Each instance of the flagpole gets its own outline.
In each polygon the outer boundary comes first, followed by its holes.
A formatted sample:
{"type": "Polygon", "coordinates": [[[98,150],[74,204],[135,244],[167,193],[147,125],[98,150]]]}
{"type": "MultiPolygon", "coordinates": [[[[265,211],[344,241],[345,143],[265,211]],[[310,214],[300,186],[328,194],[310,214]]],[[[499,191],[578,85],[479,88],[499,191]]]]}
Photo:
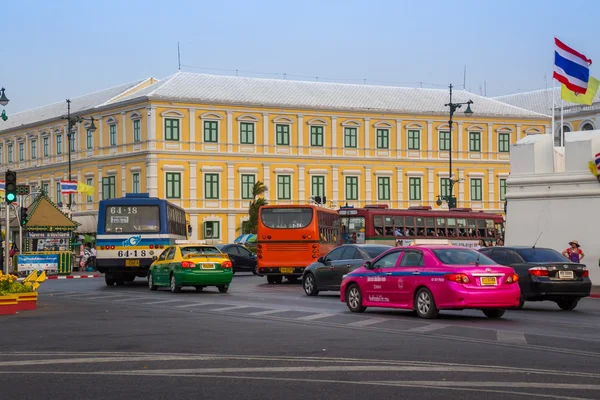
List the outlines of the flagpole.
{"type": "Polygon", "coordinates": [[[555,102],[555,91],[556,93],[555,86],[555,80],[553,77],[552,82],[553,80],[552,93],[552,131],[551,129],[553,141],[555,140],[555,107],[556,109],[555,102]]]}
{"type": "Polygon", "coordinates": [[[563,105],[564,103],[561,97],[560,121],[560,125],[561,139],[561,146],[564,150],[564,145],[565,145],[564,141],[565,135],[564,135],[563,116],[563,105]]]}

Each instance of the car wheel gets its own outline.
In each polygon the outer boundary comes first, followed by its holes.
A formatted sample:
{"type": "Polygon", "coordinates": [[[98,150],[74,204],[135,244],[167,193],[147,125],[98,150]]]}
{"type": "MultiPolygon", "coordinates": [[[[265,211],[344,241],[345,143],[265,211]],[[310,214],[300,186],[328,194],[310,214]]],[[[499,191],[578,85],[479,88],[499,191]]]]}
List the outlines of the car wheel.
{"type": "Polygon", "coordinates": [[[113,286],[115,283],[115,281],[111,276],[105,275],[105,282],[107,286],[113,286]]]}
{"type": "Polygon", "coordinates": [[[362,294],[360,288],[355,284],[351,284],[346,291],[346,303],[349,310],[353,312],[360,313],[365,312],[366,308],[363,304],[362,294]]]}
{"type": "Polygon", "coordinates": [[[220,293],[226,293],[228,291],[229,287],[229,285],[221,285],[217,286],[217,287],[220,293]]]}
{"type": "Polygon", "coordinates": [[[178,286],[176,282],[176,279],[174,275],[175,274],[171,274],[170,284],[170,288],[172,293],[177,293],[181,291],[181,286],[178,286]]]}
{"type": "Polygon", "coordinates": [[[148,273],[148,284],[149,290],[155,291],[157,290],[157,286],[154,284],[153,275],[150,273],[148,273]]]}
{"type": "Polygon", "coordinates": [[[577,307],[579,300],[577,299],[565,299],[567,300],[563,300],[557,301],[557,305],[563,310],[569,311],[574,309],[577,307]]]}
{"type": "Polygon", "coordinates": [[[439,315],[439,311],[436,306],[434,298],[429,289],[425,288],[421,288],[417,293],[415,297],[415,311],[420,318],[426,319],[430,319],[435,318],[439,315]]]}
{"type": "Polygon", "coordinates": [[[312,273],[308,273],[304,276],[303,281],[303,287],[306,294],[306,295],[310,296],[314,296],[318,295],[319,291],[316,284],[315,279],[312,273]]]}
{"type": "Polygon", "coordinates": [[[502,317],[504,315],[505,311],[504,309],[484,309],[482,311],[486,317],[493,319],[497,319],[502,317]]]}

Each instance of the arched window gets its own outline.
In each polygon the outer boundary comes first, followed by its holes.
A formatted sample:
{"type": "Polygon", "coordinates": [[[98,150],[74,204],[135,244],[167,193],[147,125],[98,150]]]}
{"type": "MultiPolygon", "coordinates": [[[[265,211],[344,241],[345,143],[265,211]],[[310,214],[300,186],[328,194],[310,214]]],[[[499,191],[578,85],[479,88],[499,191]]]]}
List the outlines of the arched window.
{"type": "MultiPolygon", "coordinates": [[[[590,123],[584,123],[581,129],[583,131],[587,131],[594,130],[594,128],[592,124],[590,123]]],[[[568,132],[566,129],[565,132],[568,132]]]]}

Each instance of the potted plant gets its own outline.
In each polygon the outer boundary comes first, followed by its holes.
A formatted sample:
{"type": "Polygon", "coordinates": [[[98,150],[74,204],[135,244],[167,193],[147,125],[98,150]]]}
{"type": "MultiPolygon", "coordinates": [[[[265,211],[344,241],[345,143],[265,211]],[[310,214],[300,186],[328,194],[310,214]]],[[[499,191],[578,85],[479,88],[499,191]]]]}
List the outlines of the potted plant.
{"type": "Polygon", "coordinates": [[[8,314],[13,314],[17,311],[32,310],[36,309],[37,303],[38,293],[33,290],[32,286],[23,284],[17,281],[17,277],[11,274],[5,275],[0,272],[0,315],[4,314],[2,309],[8,314]]]}

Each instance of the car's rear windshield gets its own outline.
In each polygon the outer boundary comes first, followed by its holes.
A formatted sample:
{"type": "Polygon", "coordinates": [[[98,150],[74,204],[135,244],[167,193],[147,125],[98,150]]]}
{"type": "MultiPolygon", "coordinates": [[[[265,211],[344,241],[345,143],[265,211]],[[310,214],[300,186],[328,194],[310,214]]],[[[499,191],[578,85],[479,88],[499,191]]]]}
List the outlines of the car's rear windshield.
{"type": "Polygon", "coordinates": [[[184,257],[187,255],[192,254],[201,254],[199,255],[208,254],[221,254],[221,252],[216,247],[212,246],[187,246],[185,247],[181,247],[181,252],[184,257]]]}
{"type": "Polygon", "coordinates": [[[449,265],[474,265],[478,263],[480,265],[495,265],[496,263],[488,257],[477,251],[469,249],[461,249],[449,248],[447,249],[436,249],[432,250],[436,257],[443,263],[449,265]]]}
{"type": "Polygon", "coordinates": [[[531,263],[536,262],[564,262],[569,261],[562,254],[557,251],[553,249],[539,248],[528,248],[526,249],[516,249],[517,253],[523,258],[525,262],[531,263]]]}
{"type": "Polygon", "coordinates": [[[310,208],[264,208],[261,212],[261,221],[266,227],[274,229],[292,229],[305,228],[312,222],[313,216],[313,210],[310,208]]]}
{"type": "Polygon", "coordinates": [[[393,246],[381,246],[373,247],[369,246],[362,249],[372,258],[374,258],[378,256],[382,253],[390,249],[393,246]]]}

